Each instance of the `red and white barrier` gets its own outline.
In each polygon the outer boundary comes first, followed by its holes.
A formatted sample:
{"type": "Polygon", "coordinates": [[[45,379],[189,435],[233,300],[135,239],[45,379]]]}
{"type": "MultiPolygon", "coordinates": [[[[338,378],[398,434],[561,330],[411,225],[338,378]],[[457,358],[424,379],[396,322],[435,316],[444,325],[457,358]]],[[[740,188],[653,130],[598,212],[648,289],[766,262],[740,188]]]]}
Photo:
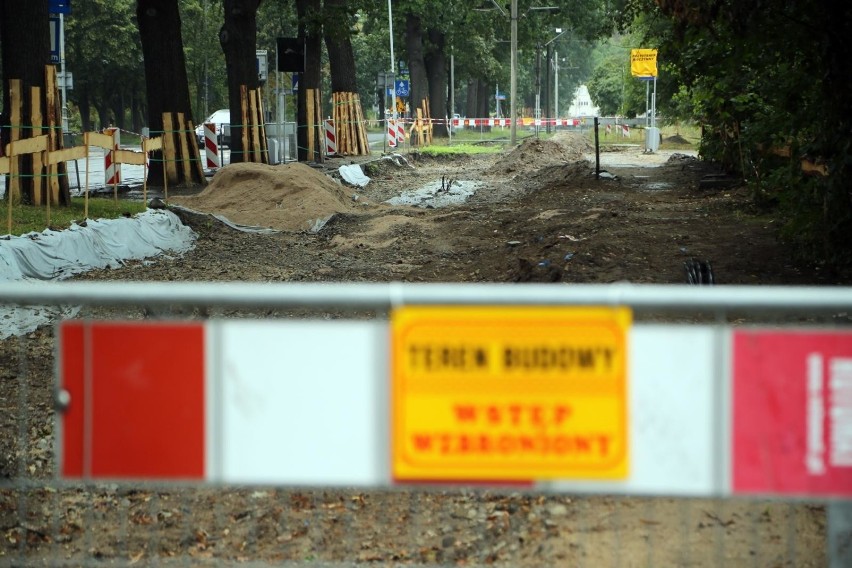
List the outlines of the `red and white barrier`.
{"type": "MultiPolygon", "coordinates": [[[[448,121],[453,127],[483,127],[487,126],[494,127],[507,127],[511,126],[511,119],[507,118],[455,118],[448,121]]],[[[519,118],[516,123],[519,126],[531,125],[546,126],[561,126],[572,127],[580,125],[581,120],[576,118],[563,119],[549,118],[536,119],[524,118],[519,118]]]]}
{"type": "Polygon", "coordinates": [[[59,383],[70,403],[60,419],[60,476],[75,479],[164,479],[245,484],[388,486],[407,478],[434,482],[490,480],[544,485],[548,490],[715,497],[727,495],[852,496],[852,335],[850,331],[632,323],[622,309],[582,308],[573,316],[559,308],[420,307],[399,308],[389,321],[283,321],[237,320],[117,322],[70,320],[59,325],[59,383]]]}
{"type": "Polygon", "coordinates": [[[610,135],[612,131],[612,125],[608,124],[607,124],[605,128],[605,133],[606,135],[610,135]]]}
{"type": "Polygon", "coordinates": [[[337,151],[336,132],[333,119],[328,119],[324,121],[325,141],[326,155],[329,156],[336,155],[337,151]]]}
{"type": "Polygon", "coordinates": [[[203,127],[205,147],[206,167],[210,169],[215,169],[221,166],[218,148],[218,142],[215,123],[205,123],[203,127]]]}
{"type": "Polygon", "coordinates": [[[387,143],[389,147],[393,148],[397,147],[398,134],[396,121],[388,120],[387,123],[387,143]]]}
{"type": "MultiPolygon", "coordinates": [[[[105,155],[105,162],[104,166],[105,170],[105,185],[115,185],[121,183],[121,177],[120,164],[114,160],[114,155],[112,151],[108,151],[105,155]]],[[[114,146],[113,150],[119,149],[120,143],[120,130],[117,128],[106,128],[105,133],[112,136],[114,141],[114,146]]]]}
{"type": "Polygon", "coordinates": [[[628,137],[630,136],[630,132],[629,125],[625,124],[623,124],[621,128],[622,136],[624,137],[628,137]]]}
{"type": "Polygon", "coordinates": [[[396,140],[398,147],[405,143],[405,127],[403,121],[399,120],[396,125],[396,140]]]}

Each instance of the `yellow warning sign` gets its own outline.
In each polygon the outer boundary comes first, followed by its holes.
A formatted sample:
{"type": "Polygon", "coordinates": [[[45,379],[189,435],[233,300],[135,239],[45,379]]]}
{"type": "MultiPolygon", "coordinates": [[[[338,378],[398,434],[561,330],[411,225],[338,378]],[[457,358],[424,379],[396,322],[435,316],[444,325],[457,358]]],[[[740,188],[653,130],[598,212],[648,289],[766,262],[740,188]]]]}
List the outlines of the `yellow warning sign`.
{"type": "Polygon", "coordinates": [[[392,313],[392,466],[396,480],[454,480],[521,481],[541,479],[621,479],[628,473],[627,391],[627,334],[632,318],[629,308],[561,307],[404,307],[392,313]]]}
{"type": "Polygon", "coordinates": [[[657,49],[631,49],[631,74],[635,77],[657,77],[657,49]]]}

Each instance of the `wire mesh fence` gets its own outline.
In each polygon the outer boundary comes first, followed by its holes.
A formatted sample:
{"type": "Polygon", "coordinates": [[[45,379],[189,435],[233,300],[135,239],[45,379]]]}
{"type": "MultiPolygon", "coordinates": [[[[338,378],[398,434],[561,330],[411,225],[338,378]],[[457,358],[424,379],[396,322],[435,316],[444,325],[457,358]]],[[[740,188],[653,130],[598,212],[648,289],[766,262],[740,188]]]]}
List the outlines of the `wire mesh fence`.
{"type": "MultiPolygon", "coordinates": [[[[540,566],[827,566],[830,562],[826,498],[732,497],[726,494],[675,498],[676,490],[641,495],[622,490],[566,490],[551,484],[416,484],[369,487],[128,481],[124,480],[70,480],[60,477],[57,391],[58,346],[54,327],[46,326],[0,340],[0,566],[202,565],[309,566],[391,565],[540,566]]],[[[140,321],[162,320],[386,320],[392,303],[411,301],[401,288],[359,298],[350,295],[339,307],[326,305],[329,295],[315,287],[277,288],[250,287],[217,295],[204,286],[153,288],[145,299],[133,285],[89,288],[83,287],[32,289],[28,301],[14,300],[9,287],[2,288],[13,308],[23,304],[80,306],[76,319],[140,321]]],[[[826,304],[802,315],[801,311],[763,317],[774,325],[793,322],[836,327],[836,303],[822,295],[826,304]]],[[[266,432],[263,451],[272,456],[282,451],[275,438],[310,437],[310,432],[266,432]]],[[[488,302],[486,290],[453,291],[456,302],[488,302]]],[[[711,297],[706,310],[717,323],[740,318],[728,310],[714,309],[711,297]]],[[[552,302],[553,297],[535,287],[519,303],[552,302]]],[[[637,310],[637,322],[662,318],[651,304],[637,310]]],[[[280,412],[288,413],[300,400],[280,402],[280,412]]],[[[4,326],[17,317],[14,310],[4,313],[4,326]]],[[[440,304],[451,297],[437,294],[433,301],[440,304]]],[[[611,290],[614,304],[624,299],[611,290]]],[[[158,461],[155,451],[144,459],[158,461]]],[[[148,409],[156,419],[158,407],[148,409]]],[[[676,306],[677,294],[667,299],[676,306]]]]}

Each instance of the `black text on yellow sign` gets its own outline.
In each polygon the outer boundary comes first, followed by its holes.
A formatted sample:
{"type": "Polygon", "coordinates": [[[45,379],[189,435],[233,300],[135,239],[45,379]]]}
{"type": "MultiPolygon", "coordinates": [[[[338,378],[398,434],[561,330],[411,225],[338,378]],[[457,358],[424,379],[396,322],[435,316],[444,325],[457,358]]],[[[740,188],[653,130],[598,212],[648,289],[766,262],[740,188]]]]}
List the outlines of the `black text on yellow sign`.
{"type": "Polygon", "coordinates": [[[627,334],[632,317],[628,308],[522,307],[408,307],[395,311],[392,318],[393,444],[393,472],[396,479],[442,480],[618,479],[626,476],[628,467],[627,406],[626,394],[627,334]]]}

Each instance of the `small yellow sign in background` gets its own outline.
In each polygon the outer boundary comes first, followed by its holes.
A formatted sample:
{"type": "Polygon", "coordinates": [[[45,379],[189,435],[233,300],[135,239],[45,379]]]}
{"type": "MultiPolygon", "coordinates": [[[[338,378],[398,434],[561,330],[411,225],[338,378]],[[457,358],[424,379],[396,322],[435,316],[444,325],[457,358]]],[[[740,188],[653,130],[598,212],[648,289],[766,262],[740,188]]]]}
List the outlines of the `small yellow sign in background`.
{"type": "Polygon", "coordinates": [[[624,479],[628,473],[627,386],[627,334],[632,318],[629,308],[563,307],[413,307],[398,308],[392,315],[392,467],[397,480],[528,481],[539,479],[624,479]]]}
{"type": "Polygon", "coordinates": [[[631,49],[631,74],[635,77],[657,77],[657,49],[631,49]]]}

